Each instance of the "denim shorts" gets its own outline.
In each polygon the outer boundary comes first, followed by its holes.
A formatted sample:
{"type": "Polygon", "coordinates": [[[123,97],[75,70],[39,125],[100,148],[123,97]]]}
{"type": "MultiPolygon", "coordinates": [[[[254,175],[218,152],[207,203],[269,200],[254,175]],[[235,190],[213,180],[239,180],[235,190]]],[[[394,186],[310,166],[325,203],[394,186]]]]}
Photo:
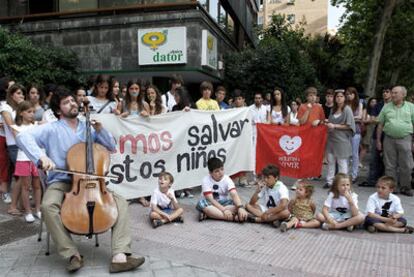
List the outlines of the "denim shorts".
{"type": "MultiPolygon", "coordinates": [[[[171,208],[167,207],[169,208],[166,208],[162,209],[164,208],[159,208],[161,211],[170,215],[173,213],[174,213],[175,210],[171,208]]],[[[150,211],[150,215],[152,211],[153,212],[152,208],[150,211]]]]}
{"type": "MultiPolygon", "coordinates": [[[[197,203],[196,208],[197,210],[201,211],[205,208],[212,205],[211,202],[204,198],[197,203]]],[[[230,199],[227,199],[223,200],[216,200],[223,206],[234,205],[233,201],[230,199]]]]}
{"type": "Polygon", "coordinates": [[[352,214],[348,212],[346,213],[341,213],[337,211],[330,211],[329,214],[336,222],[343,222],[351,218],[352,216],[352,214]]]}
{"type": "MultiPolygon", "coordinates": [[[[366,216],[364,224],[366,228],[367,227],[377,223],[384,223],[384,222],[378,219],[366,216]]],[[[407,220],[403,217],[399,217],[397,221],[403,223],[403,227],[405,227],[407,224],[407,220]]]]}

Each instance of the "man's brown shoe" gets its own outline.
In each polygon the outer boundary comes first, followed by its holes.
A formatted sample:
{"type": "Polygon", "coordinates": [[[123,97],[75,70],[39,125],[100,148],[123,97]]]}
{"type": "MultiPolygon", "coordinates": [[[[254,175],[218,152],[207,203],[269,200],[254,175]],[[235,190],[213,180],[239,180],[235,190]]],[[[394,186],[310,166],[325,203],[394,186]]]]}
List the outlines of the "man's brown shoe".
{"type": "Polygon", "coordinates": [[[136,258],[135,257],[127,256],[127,262],[125,263],[114,263],[112,262],[110,266],[110,273],[115,273],[129,271],[134,269],[140,266],[145,262],[145,258],[144,257],[140,257],[136,258]]]}
{"type": "Polygon", "coordinates": [[[84,265],[83,261],[83,257],[81,255],[81,259],[74,255],[69,259],[69,263],[66,267],[66,270],[70,273],[76,272],[78,270],[84,265]]]}

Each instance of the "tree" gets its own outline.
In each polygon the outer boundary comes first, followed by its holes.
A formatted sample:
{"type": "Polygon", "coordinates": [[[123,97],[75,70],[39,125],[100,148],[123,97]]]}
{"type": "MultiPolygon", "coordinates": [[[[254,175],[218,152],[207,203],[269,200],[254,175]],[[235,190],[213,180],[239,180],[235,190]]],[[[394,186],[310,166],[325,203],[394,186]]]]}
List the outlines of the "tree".
{"type": "Polygon", "coordinates": [[[355,71],[355,77],[358,82],[365,84],[365,89],[367,95],[375,95],[376,86],[391,85],[399,83],[409,87],[414,87],[413,70],[411,65],[413,61],[412,50],[414,46],[414,37],[411,27],[414,22],[414,1],[403,0],[334,0],[331,2],[335,5],[341,4],[345,6],[346,12],[342,20],[343,24],[339,31],[339,35],[343,40],[345,45],[342,54],[347,63],[351,65],[355,71]]]}
{"type": "Polygon", "coordinates": [[[312,85],[319,85],[314,69],[309,56],[306,50],[308,43],[308,39],[304,34],[302,26],[294,26],[289,23],[284,16],[274,14],[272,22],[269,27],[260,32],[262,39],[259,43],[256,49],[246,49],[240,52],[232,53],[228,54],[225,58],[225,82],[230,90],[237,88],[241,89],[247,93],[245,98],[250,99],[255,91],[264,92],[272,92],[276,86],[282,87],[291,99],[301,95],[307,86],[312,85]]]}
{"type": "Polygon", "coordinates": [[[75,53],[70,52],[64,49],[46,46],[41,46],[35,45],[27,38],[19,34],[12,34],[4,28],[0,28],[0,75],[6,75],[23,84],[35,83],[39,84],[52,83],[73,87],[79,83],[80,75],[78,69],[78,59],[75,53]]]}

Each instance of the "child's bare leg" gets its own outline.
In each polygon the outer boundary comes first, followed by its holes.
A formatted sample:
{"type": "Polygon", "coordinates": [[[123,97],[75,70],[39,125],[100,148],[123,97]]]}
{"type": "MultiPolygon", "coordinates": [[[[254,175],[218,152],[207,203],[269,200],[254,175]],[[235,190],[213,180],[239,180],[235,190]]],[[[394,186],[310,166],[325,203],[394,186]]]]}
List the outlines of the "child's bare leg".
{"type": "Polygon", "coordinates": [[[30,201],[29,197],[30,189],[30,177],[28,177],[24,176],[26,177],[20,177],[18,181],[20,183],[21,187],[21,197],[22,203],[26,213],[31,213],[30,201]]]}
{"type": "Polygon", "coordinates": [[[10,205],[9,211],[10,210],[17,210],[17,206],[19,198],[20,198],[21,190],[21,186],[20,177],[18,180],[13,183],[12,188],[12,196],[11,194],[12,201],[10,205]]]}
{"type": "Polygon", "coordinates": [[[304,228],[319,228],[321,224],[321,222],[316,219],[312,219],[312,220],[305,222],[301,222],[301,227],[304,228]]]}
{"type": "Polygon", "coordinates": [[[248,212],[252,213],[254,216],[259,217],[260,217],[263,213],[259,205],[255,204],[256,205],[246,204],[246,208],[248,212]]]}
{"type": "Polygon", "coordinates": [[[290,212],[286,209],[276,214],[273,214],[269,216],[267,220],[263,221],[264,222],[272,222],[278,220],[284,220],[290,217],[290,212]]]}
{"type": "Polygon", "coordinates": [[[153,210],[150,214],[150,219],[153,220],[155,219],[164,220],[164,219],[158,212],[154,211],[153,210]]]}
{"type": "MultiPolygon", "coordinates": [[[[228,220],[225,216],[223,212],[214,206],[211,205],[203,209],[203,211],[208,218],[216,219],[221,220],[228,220]]],[[[233,218],[233,216],[231,220],[232,222],[233,218]]]]}
{"type": "Polygon", "coordinates": [[[181,208],[179,208],[175,210],[174,211],[171,215],[170,213],[171,222],[172,221],[179,217],[183,214],[184,210],[181,208]]]}
{"type": "Polygon", "coordinates": [[[292,217],[291,220],[290,220],[286,223],[287,229],[291,229],[292,228],[299,222],[298,218],[294,217],[292,217]]]}
{"type": "Polygon", "coordinates": [[[354,226],[360,224],[364,222],[364,217],[360,212],[358,215],[351,218],[342,222],[339,222],[339,223],[335,225],[335,229],[342,229],[350,226],[354,226]]]}
{"type": "Polygon", "coordinates": [[[33,177],[32,180],[32,184],[33,192],[35,203],[35,208],[36,212],[39,212],[40,210],[41,200],[42,194],[41,185],[39,177],[33,177]]]}
{"type": "Polygon", "coordinates": [[[405,228],[402,226],[405,225],[401,222],[397,222],[396,224],[392,225],[387,224],[383,223],[374,223],[373,225],[376,229],[380,231],[387,232],[401,233],[405,232],[405,228]]]}
{"type": "Polygon", "coordinates": [[[316,215],[316,219],[320,222],[322,223],[326,222],[326,220],[325,216],[321,213],[317,213],[316,215]]]}

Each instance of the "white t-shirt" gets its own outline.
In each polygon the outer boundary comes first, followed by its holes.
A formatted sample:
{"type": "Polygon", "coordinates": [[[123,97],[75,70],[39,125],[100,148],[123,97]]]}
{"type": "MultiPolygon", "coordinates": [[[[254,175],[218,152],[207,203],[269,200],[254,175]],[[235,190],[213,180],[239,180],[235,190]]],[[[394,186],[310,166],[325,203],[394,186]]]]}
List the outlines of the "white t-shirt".
{"type": "Polygon", "coordinates": [[[400,198],[394,194],[390,193],[388,199],[379,198],[378,193],[373,193],[368,199],[366,209],[366,213],[375,213],[382,216],[387,217],[390,215],[397,214],[404,214],[404,211],[402,207],[400,198]]]}
{"type": "Polygon", "coordinates": [[[52,109],[48,108],[50,109],[48,109],[44,112],[42,117],[42,121],[44,121],[48,123],[50,122],[54,122],[58,120],[55,116],[52,110],[52,109]]]}
{"type": "Polygon", "coordinates": [[[269,110],[269,106],[262,105],[258,108],[255,104],[249,106],[249,110],[252,116],[252,125],[255,126],[257,122],[258,123],[266,123],[267,121],[267,113],[269,110]]]}
{"type": "MultiPolygon", "coordinates": [[[[327,199],[325,200],[324,205],[325,206],[329,208],[329,212],[336,211],[340,213],[351,213],[350,208],[349,202],[348,201],[344,196],[340,195],[339,194],[339,198],[334,198],[334,193],[330,192],[327,199]]],[[[358,196],[356,193],[352,193],[352,198],[355,205],[358,209],[358,196]]]]}
{"type": "Polygon", "coordinates": [[[264,186],[258,195],[259,201],[258,201],[261,206],[268,208],[272,208],[277,207],[282,199],[290,200],[289,199],[289,191],[285,185],[281,181],[277,181],[275,185],[271,188],[264,186]]]}
{"type": "MultiPolygon", "coordinates": [[[[0,127],[0,136],[5,137],[5,131],[4,127],[0,127]]],[[[1,114],[1,112],[0,113],[0,124],[3,124],[4,123],[3,118],[1,114]]],[[[5,101],[1,101],[0,103],[0,112],[2,109],[2,107],[1,106],[4,104],[2,103],[7,103],[5,101]]]]}
{"type": "MultiPolygon", "coordinates": [[[[28,125],[19,125],[21,126],[16,125],[12,125],[12,128],[16,130],[19,134],[20,133],[33,128],[38,125],[36,124],[32,124],[28,125]]],[[[23,151],[19,149],[18,152],[16,161],[30,161],[30,160],[23,151]]]]}
{"type": "MultiPolygon", "coordinates": [[[[272,123],[275,124],[281,124],[285,123],[284,117],[283,116],[282,111],[277,112],[272,109],[271,110],[271,115],[272,123]]],[[[291,111],[289,105],[287,108],[288,114],[288,116],[291,111]]]]}
{"type": "Polygon", "coordinates": [[[170,208],[174,208],[171,205],[172,200],[166,195],[170,192],[173,196],[175,201],[177,201],[175,197],[174,190],[170,188],[167,192],[168,193],[162,193],[159,189],[159,187],[156,187],[151,197],[151,204],[155,205],[162,209],[170,208]]]}
{"type": "Polygon", "coordinates": [[[162,104],[166,107],[168,112],[172,111],[172,109],[176,104],[176,100],[175,102],[174,94],[173,96],[169,90],[168,92],[167,92],[161,97],[162,99],[162,104]],[[166,100],[166,95],[168,95],[168,104],[166,100]]]}
{"type": "MultiPolygon", "coordinates": [[[[14,136],[12,132],[12,131],[7,124],[4,124],[4,128],[6,140],[6,144],[9,146],[10,145],[16,145],[15,137],[14,136]]],[[[6,112],[10,114],[13,121],[15,120],[16,113],[11,106],[4,101],[3,100],[0,106],[0,115],[2,112],[6,112]]]]}
{"type": "Polygon", "coordinates": [[[293,125],[299,125],[299,119],[297,117],[297,113],[295,113],[291,112],[290,115],[290,124],[293,125]]]}
{"type": "Polygon", "coordinates": [[[229,192],[234,189],[235,189],[235,187],[234,183],[228,175],[224,175],[222,179],[219,181],[215,181],[210,175],[207,176],[202,179],[202,192],[201,194],[202,198],[206,198],[203,196],[206,194],[212,193],[215,200],[229,200],[229,192]]]}
{"type": "Polygon", "coordinates": [[[106,104],[108,101],[107,99],[102,100],[98,99],[95,97],[91,96],[87,96],[90,103],[88,105],[93,107],[93,113],[97,113],[103,106],[106,105],[102,111],[100,111],[100,114],[111,113],[116,109],[116,102],[114,101],[112,101],[108,104],[107,105],[106,104]]]}

